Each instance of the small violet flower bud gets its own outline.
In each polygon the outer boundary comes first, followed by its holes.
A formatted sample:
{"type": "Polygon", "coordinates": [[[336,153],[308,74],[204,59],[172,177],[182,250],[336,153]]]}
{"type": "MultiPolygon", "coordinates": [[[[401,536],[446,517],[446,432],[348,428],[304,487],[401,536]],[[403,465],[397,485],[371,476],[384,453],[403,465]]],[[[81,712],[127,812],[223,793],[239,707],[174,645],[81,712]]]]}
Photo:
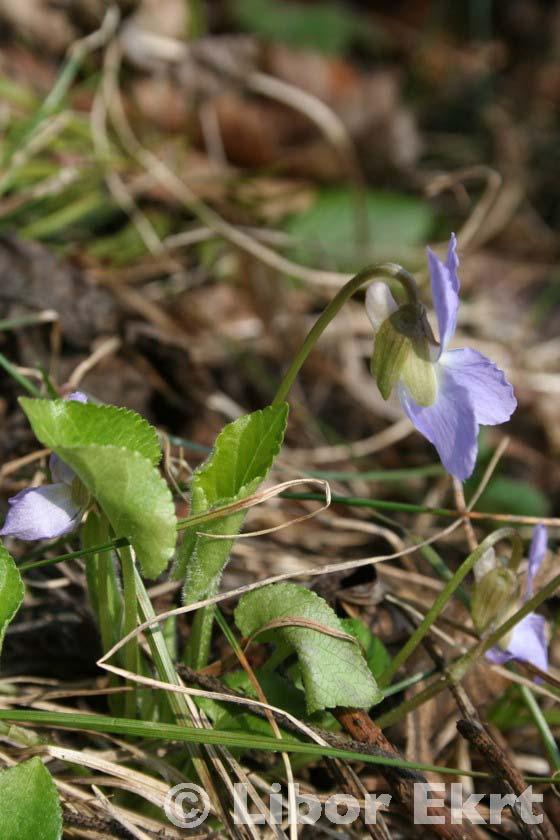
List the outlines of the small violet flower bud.
{"type": "Polygon", "coordinates": [[[472,620],[477,631],[482,634],[494,624],[500,623],[504,620],[507,609],[517,600],[518,592],[518,583],[517,576],[513,570],[504,567],[496,568],[484,575],[474,588],[471,606],[472,620]]]}
{"type": "Polygon", "coordinates": [[[428,406],[435,402],[437,395],[437,382],[434,365],[431,360],[431,347],[437,347],[427,320],[424,308],[421,304],[407,304],[400,307],[382,323],[377,334],[371,364],[371,370],[384,399],[388,399],[396,383],[401,380],[419,405],[428,406]]]}
{"type": "MultiPolygon", "coordinates": [[[[547,544],[547,531],[544,525],[537,525],[534,531],[529,551],[527,574],[524,589],[520,597],[514,592],[506,597],[506,590],[512,586],[511,575],[517,576],[515,570],[505,567],[500,568],[490,552],[483,556],[475,568],[476,584],[472,602],[472,612],[473,622],[481,634],[489,625],[487,619],[494,609],[501,610],[501,614],[489,620],[495,625],[501,624],[532,596],[534,579],[546,554],[547,544]],[[489,568],[494,563],[494,568],[489,568]]],[[[498,644],[488,650],[485,655],[490,662],[501,665],[511,660],[526,661],[545,672],[548,668],[548,636],[545,618],[541,615],[531,612],[516,624],[509,633],[501,638],[498,644]]]]}

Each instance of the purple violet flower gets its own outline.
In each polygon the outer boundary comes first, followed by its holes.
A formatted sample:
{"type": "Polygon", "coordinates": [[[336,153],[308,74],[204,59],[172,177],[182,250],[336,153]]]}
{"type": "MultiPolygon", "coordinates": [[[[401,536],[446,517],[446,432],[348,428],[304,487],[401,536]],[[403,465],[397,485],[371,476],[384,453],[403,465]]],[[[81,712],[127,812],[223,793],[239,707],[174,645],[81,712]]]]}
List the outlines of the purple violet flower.
{"type": "MultiPolygon", "coordinates": [[[[525,661],[545,672],[548,668],[548,647],[545,617],[535,613],[530,613],[515,626],[508,636],[503,638],[500,645],[496,645],[486,652],[486,658],[492,663],[501,665],[511,660],[525,661]]],[[[534,579],[537,572],[546,554],[547,542],[547,528],[540,523],[534,530],[529,552],[527,576],[522,600],[523,604],[532,596],[534,579]]]]}
{"type": "MultiPolygon", "coordinates": [[[[428,248],[428,258],[433,302],[437,318],[439,331],[439,345],[430,343],[430,359],[425,366],[433,368],[434,382],[432,401],[421,405],[413,396],[402,376],[397,383],[397,391],[402,407],[418,431],[434,445],[446,470],[459,480],[466,480],[472,473],[476,462],[479,425],[498,425],[509,419],[517,405],[512,386],[507,380],[503,371],[484,355],[472,349],[447,350],[455,332],[459,299],[458,259],[456,236],[452,234],[445,263],[428,248]]],[[[375,330],[399,308],[385,284],[377,282],[369,286],[366,295],[366,310],[375,330]]]]}
{"type": "MultiPolygon", "coordinates": [[[[73,470],[53,453],[48,461],[53,483],[41,487],[25,489],[8,500],[9,508],[4,525],[0,531],[0,536],[10,536],[28,541],[54,538],[73,531],[79,524],[89,501],[89,494],[73,470]]],[[[86,395],[80,392],[75,392],[65,398],[83,403],[88,401],[86,395]]]]}

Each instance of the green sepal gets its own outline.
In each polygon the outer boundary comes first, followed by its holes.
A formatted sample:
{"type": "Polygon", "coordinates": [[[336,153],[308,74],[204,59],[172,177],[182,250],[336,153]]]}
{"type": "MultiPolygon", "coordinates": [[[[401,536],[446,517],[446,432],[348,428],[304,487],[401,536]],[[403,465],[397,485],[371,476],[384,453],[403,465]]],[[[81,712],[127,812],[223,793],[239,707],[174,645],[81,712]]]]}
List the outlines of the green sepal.
{"type": "Polygon", "coordinates": [[[395,385],[399,378],[412,348],[411,340],[398,329],[395,316],[398,316],[398,311],[383,322],[376,336],[375,345],[370,367],[371,372],[377,383],[380,393],[385,401],[389,398],[395,385]]]}
{"type": "Polygon", "coordinates": [[[415,402],[422,406],[430,406],[435,402],[437,395],[437,381],[435,367],[429,356],[429,346],[426,339],[418,339],[413,342],[412,349],[407,358],[401,372],[401,379],[415,402]]]}
{"type": "Polygon", "coordinates": [[[423,406],[433,405],[437,396],[437,381],[435,368],[430,355],[430,347],[433,337],[422,305],[406,304],[401,307],[383,322],[376,336],[374,352],[371,362],[371,372],[377,382],[381,394],[386,401],[389,397],[397,381],[401,379],[415,402],[423,406]]]}

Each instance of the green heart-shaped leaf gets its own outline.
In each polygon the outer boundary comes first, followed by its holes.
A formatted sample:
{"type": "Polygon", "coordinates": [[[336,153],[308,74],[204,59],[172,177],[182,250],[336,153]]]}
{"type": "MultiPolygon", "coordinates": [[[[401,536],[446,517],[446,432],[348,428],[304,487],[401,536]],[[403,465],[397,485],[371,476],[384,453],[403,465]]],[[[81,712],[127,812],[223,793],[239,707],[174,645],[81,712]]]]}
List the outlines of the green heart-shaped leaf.
{"type": "Polygon", "coordinates": [[[357,641],[352,638],[341,638],[337,634],[347,634],[344,626],[330,606],[314,592],[292,583],[278,583],[249,592],[242,597],[235,612],[235,621],[243,636],[253,636],[263,630],[259,640],[274,640],[281,644],[286,644],[295,650],[298,656],[309,713],[328,708],[341,707],[368,708],[381,700],[383,696],[365,660],[357,641]],[[280,620],[282,625],[264,631],[267,626],[280,620]]]}
{"type": "Polygon", "coordinates": [[[174,551],[176,538],[176,518],[170,490],[155,467],[161,457],[156,431],[135,412],[110,406],[88,404],[59,400],[51,401],[22,398],[20,402],[38,439],[52,450],[73,469],[104,511],[117,537],[125,537],[130,540],[145,576],[154,578],[164,570],[174,551]]]}
{"type": "Polygon", "coordinates": [[[19,401],[31,424],[36,437],[47,447],[55,450],[59,447],[85,446],[89,444],[121,447],[137,452],[154,464],[158,464],[161,458],[161,450],[156,430],[143,417],[131,410],[110,405],[102,405],[91,403],[82,403],[75,400],[51,400],[22,397],[19,401]]]}

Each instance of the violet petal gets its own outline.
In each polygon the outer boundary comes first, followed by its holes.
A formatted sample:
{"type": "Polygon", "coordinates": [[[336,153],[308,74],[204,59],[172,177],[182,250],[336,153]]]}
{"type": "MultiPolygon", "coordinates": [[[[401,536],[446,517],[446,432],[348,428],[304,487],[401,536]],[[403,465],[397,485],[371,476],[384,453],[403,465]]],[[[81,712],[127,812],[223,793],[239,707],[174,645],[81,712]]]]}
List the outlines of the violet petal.
{"type": "Polygon", "coordinates": [[[485,653],[487,659],[495,664],[503,664],[508,661],[515,660],[528,662],[546,672],[548,666],[548,660],[547,643],[545,629],[546,623],[544,617],[535,613],[530,613],[515,626],[506,651],[496,646],[485,653]]]}
{"type": "Polygon", "coordinates": [[[81,518],[81,510],[72,499],[71,489],[66,483],[56,483],[41,487],[25,489],[9,500],[10,507],[3,527],[0,531],[0,536],[11,536],[24,540],[50,539],[70,532],[76,528],[81,518]]]}
{"type": "Polygon", "coordinates": [[[452,233],[449,244],[447,257],[444,263],[429,247],[427,250],[433,303],[438,321],[440,348],[440,354],[445,351],[455,332],[459,302],[459,290],[460,286],[457,271],[459,263],[456,251],[457,245],[456,237],[452,233]]]}
{"type": "Polygon", "coordinates": [[[440,359],[440,364],[445,367],[450,377],[468,391],[477,422],[481,425],[496,425],[507,421],[515,410],[517,405],[512,386],[507,380],[503,371],[494,364],[490,359],[473,349],[467,348],[446,352],[440,359]]]}
{"type": "Polygon", "coordinates": [[[438,395],[435,403],[426,407],[420,406],[414,402],[403,385],[399,387],[399,397],[404,410],[417,429],[435,446],[444,467],[452,475],[461,480],[466,480],[472,473],[476,462],[478,426],[468,391],[447,374],[446,368],[441,367],[438,395]]]}
{"type": "Polygon", "coordinates": [[[63,484],[71,485],[77,474],[55,453],[52,453],[49,459],[49,467],[52,479],[54,483],[65,483],[63,484]]]}
{"type": "Polygon", "coordinates": [[[529,551],[527,576],[524,599],[527,600],[533,595],[533,586],[534,578],[546,554],[548,536],[547,529],[543,524],[539,524],[534,529],[529,551]]]}

